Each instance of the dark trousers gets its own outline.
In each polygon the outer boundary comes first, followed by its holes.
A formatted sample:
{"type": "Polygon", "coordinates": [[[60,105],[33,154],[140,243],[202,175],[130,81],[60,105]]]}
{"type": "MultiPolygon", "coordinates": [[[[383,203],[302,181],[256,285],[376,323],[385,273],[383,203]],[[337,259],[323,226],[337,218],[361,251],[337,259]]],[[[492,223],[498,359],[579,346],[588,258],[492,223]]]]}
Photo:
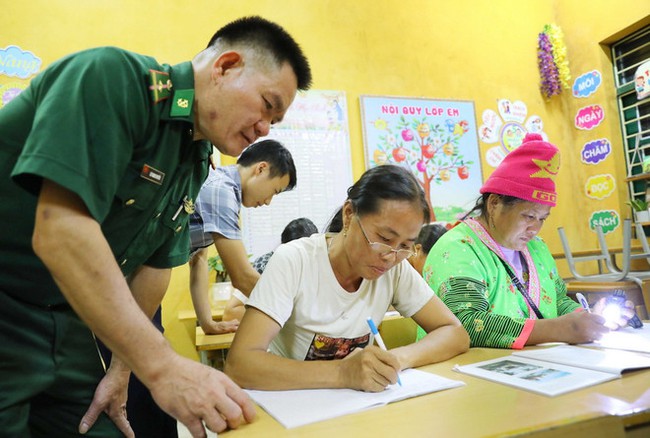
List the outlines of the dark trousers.
{"type": "MultiPolygon", "coordinates": [[[[136,376],[132,374],[130,379],[128,392],[127,409],[127,417],[130,424],[135,433],[136,438],[176,438],[178,437],[176,420],[164,412],[155,402],[150,392],[143,383],[139,381],[136,376]]],[[[152,320],[155,326],[162,332],[164,331],[161,319],[161,308],[159,307],[152,320]]],[[[107,365],[110,363],[111,353],[100,341],[100,348],[107,365]]]]}
{"type": "MultiPolygon", "coordinates": [[[[21,301],[0,290],[0,436],[10,438],[37,437],[79,437],[78,428],[81,419],[90,405],[97,385],[104,375],[104,372],[92,333],[67,304],[50,307],[41,307],[21,301]]],[[[118,437],[123,436],[107,415],[102,413],[95,424],[84,437],[118,437]]]]}

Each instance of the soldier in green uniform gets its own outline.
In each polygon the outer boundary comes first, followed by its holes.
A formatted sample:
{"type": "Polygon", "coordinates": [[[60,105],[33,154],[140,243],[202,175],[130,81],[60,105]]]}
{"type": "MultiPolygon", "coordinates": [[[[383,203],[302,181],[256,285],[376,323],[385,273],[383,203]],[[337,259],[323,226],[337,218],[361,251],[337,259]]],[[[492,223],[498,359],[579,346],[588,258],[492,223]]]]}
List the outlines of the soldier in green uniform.
{"type": "Polygon", "coordinates": [[[253,419],[255,409],[244,392],[220,372],[177,355],[150,321],[168,285],[172,267],[186,263],[189,251],[188,218],[207,171],[213,144],[223,154],[235,156],[258,138],[268,134],[270,125],[281,120],[298,90],[310,88],[310,67],[298,44],[280,26],[259,17],[246,17],[223,26],[212,38],[207,48],[187,62],[172,66],[158,63],[153,58],[110,47],[82,51],[59,60],[37,76],[26,90],[0,110],[0,272],[0,431],[7,437],[68,436],[81,432],[91,436],[133,435],[124,414],[127,381],[131,369],[151,391],[158,405],[187,426],[194,436],[206,436],[204,427],[217,432],[253,419]],[[94,334],[115,353],[106,373],[99,359],[94,334]]]}

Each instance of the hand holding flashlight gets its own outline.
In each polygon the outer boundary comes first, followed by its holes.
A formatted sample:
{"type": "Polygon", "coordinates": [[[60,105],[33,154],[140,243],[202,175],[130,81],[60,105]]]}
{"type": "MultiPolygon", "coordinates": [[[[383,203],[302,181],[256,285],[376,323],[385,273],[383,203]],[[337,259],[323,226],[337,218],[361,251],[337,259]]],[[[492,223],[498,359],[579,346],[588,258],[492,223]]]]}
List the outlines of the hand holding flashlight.
{"type": "Polygon", "coordinates": [[[611,296],[601,299],[597,305],[595,311],[605,318],[605,325],[611,329],[616,330],[627,325],[637,328],[641,328],[643,324],[635,313],[634,309],[634,305],[631,301],[627,300],[624,290],[616,290],[611,296]]]}

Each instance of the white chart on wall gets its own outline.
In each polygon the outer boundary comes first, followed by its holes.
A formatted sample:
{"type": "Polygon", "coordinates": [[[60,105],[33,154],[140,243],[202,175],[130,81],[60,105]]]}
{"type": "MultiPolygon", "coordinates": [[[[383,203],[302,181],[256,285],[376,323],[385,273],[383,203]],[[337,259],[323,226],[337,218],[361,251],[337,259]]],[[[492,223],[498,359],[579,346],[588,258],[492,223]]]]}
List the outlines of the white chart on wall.
{"type": "Polygon", "coordinates": [[[346,197],[346,191],[352,184],[352,173],[346,98],[343,91],[312,90],[298,95],[285,116],[283,122],[273,127],[269,136],[264,137],[278,140],[291,151],[297,170],[297,186],[294,190],[275,196],[270,206],[254,208],[242,208],[241,213],[243,240],[248,253],[252,254],[251,260],[276,248],[280,243],[280,236],[287,223],[296,218],[307,217],[322,231],[335,210],[341,206],[346,197]]]}

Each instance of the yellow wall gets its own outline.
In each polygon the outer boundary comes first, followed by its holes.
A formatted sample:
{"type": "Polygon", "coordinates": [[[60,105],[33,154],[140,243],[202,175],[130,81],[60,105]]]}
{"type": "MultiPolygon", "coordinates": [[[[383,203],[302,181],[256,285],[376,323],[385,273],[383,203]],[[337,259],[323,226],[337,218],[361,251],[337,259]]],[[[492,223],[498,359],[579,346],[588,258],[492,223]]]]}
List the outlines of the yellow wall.
{"type": "MultiPolygon", "coordinates": [[[[151,55],[164,62],[174,63],[189,59],[204,47],[212,33],[223,24],[242,15],[258,14],[278,22],[297,38],[308,55],[314,72],[314,88],[343,90],[347,93],[354,178],[358,178],[364,169],[359,94],[374,94],[468,100],[474,100],[478,126],[483,110],[496,108],[497,99],[521,100],[528,106],[528,114],[541,115],[547,135],[563,150],[563,164],[558,181],[559,203],[542,233],[554,252],[561,251],[555,228],[563,224],[576,240],[575,249],[595,248],[596,242],[593,233],[586,229],[587,218],[593,210],[612,208],[627,216],[625,174],[611,66],[607,51],[600,43],[609,42],[622,31],[649,22],[650,0],[526,0],[392,0],[218,0],[157,1],[101,0],[69,1],[31,0],[27,2],[14,2],[5,8],[0,46],[16,45],[39,56],[45,65],[70,52],[99,45],[115,45],[151,55]],[[576,99],[566,92],[547,101],[539,94],[536,56],[537,36],[547,22],[558,24],[564,31],[572,77],[597,68],[603,76],[603,84],[596,94],[586,99],[576,99]],[[603,201],[593,201],[583,195],[586,177],[600,173],[613,173],[617,178],[617,193],[603,201]],[[614,154],[598,166],[586,166],[580,163],[579,152],[585,141],[606,136],[611,141],[614,154]],[[580,132],[572,126],[577,108],[594,103],[602,104],[606,113],[605,121],[594,131],[580,132]]],[[[178,309],[191,307],[188,289],[187,267],[174,269],[171,287],[164,302],[164,317],[169,336],[180,353],[196,358],[190,339],[174,317],[178,309]]],[[[611,244],[621,243],[617,236],[611,236],[611,244]]],[[[484,165],[484,178],[492,170],[484,165]]],[[[9,79],[0,76],[0,85],[9,79]]]]}

